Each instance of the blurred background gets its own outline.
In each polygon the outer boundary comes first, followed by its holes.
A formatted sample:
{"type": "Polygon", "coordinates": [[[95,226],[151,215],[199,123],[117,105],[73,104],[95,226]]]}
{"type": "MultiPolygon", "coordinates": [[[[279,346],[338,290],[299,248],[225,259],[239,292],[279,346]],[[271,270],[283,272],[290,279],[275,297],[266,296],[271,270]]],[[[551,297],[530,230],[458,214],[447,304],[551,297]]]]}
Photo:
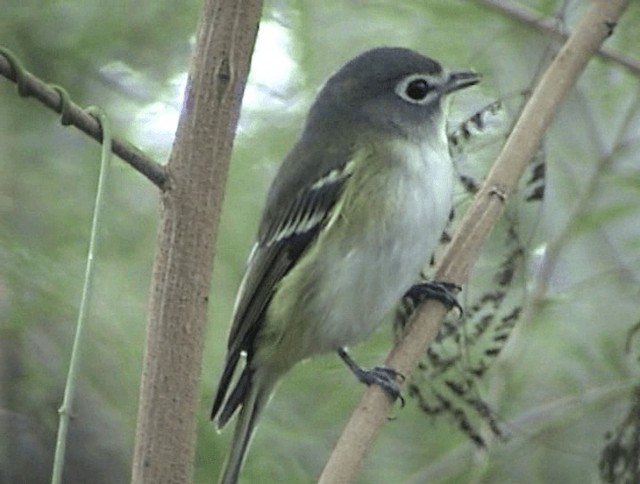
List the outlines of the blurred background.
{"type": "MultiPolygon", "coordinates": [[[[495,230],[461,301],[468,308],[483,295],[508,251],[505,233],[517,226],[522,253],[513,268],[518,275],[508,285],[508,299],[521,315],[499,355],[472,390],[504,431],[501,439],[486,430],[490,420],[479,418],[472,426],[486,438],[484,449],[475,444],[453,414],[426,415],[411,397],[383,429],[357,482],[366,483],[421,483],[598,482],[600,453],[615,437],[630,408],[633,389],[638,382],[639,339],[631,331],[640,318],[640,75],[612,61],[595,57],[556,119],[538,155],[547,167],[544,202],[526,202],[525,189],[508,208],[511,224],[495,230]]],[[[493,101],[504,99],[489,136],[480,135],[457,158],[460,171],[480,178],[496,155],[523,96],[560,45],[554,38],[478,1],[272,1],[266,2],[234,150],[217,246],[204,365],[195,482],[214,482],[231,436],[231,428],[218,435],[208,417],[214,387],[221,369],[233,299],[256,230],[260,209],[274,169],[294,142],[309,105],[322,82],[343,63],[364,50],[381,44],[411,47],[451,67],[472,67],[484,75],[480,87],[458,94],[452,108],[452,127],[493,101]]],[[[13,84],[0,77],[0,483],[49,483],[56,428],[80,296],[99,161],[99,146],[76,129],[61,127],[54,115],[33,100],[19,98],[13,84]]],[[[116,135],[130,140],[159,161],[167,160],[177,120],[200,6],[199,2],[3,1],[0,22],[0,45],[10,48],[38,78],[64,86],[79,105],[100,105],[110,115],[116,135]]],[[[158,215],[158,196],[152,184],[117,158],[111,168],[89,324],[82,356],[82,370],[69,439],[64,483],[120,483],[129,481],[149,284],[158,215]]],[[[243,475],[244,482],[313,482],[363,389],[339,360],[330,355],[297,366],[279,387],[259,426],[243,475]]],[[[569,32],[586,11],[587,1],[530,0],[511,3],[552,21],[559,31],[569,32]]],[[[633,1],[606,45],[640,61],[640,4],[633,1]]],[[[363,366],[381,364],[394,339],[390,323],[352,353],[363,366]]],[[[456,370],[462,379],[474,352],[488,352],[456,340],[454,351],[468,356],[456,370]]],[[[459,215],[470,198],[461,188],[456,198],[459,215]]]]}

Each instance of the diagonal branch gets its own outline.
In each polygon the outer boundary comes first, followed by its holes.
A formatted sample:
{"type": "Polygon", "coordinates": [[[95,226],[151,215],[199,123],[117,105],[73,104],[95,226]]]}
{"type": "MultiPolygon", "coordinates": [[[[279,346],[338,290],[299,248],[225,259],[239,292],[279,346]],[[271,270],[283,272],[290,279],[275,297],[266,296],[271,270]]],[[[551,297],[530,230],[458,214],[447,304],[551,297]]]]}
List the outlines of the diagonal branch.
{"type": "MultiPolygon", "coordinates": [[[[50,109],[62,115],[61,121],[63,125],[73,125],[100,143],[102,142],[102,132],[99,122],[82,108],[70,100],[63,89],[46,83],[22,68],[16,58],[5,49],[0,48],[0,74],[18,85],[18,91],[21,96],[26,97],[32,96],[50,109]]],[[[155,161],[129,142],[113,137],[112,152],[129,164],[162,190],[166,188],[168,178],[164,167],[155,161]]]]}
{"type": "MultiPolygon", "coordinates": [[[[569,34],[558,29],[558,28],[552,20],[543,18],[524,7],[514,3],[503,0],[475,0],[479,3],[523,24],[563,41],[567,40],[569,34]]],[[[601,47],[596,54],[602,58],[619,64],[625,67],[635,76],[640,76],[640,60],[605,47],[601,47]]]]}
{"type": "MultiPolygon", "coordinates": [[[[485,239],[502,212],[529,160],[534,154],[559,105],[573,87],[591,56],[595,54],[626,6],[628,0],[595,0],[574,32],[549,67],[531,96],[503,149],[462,221],[459,229],[446,251],[437,269],[435,278],[461,284],[467,281],[485,239]]],[[[338,441],[319,479],[320,484],[353,482],[363,462],[365,455],[387,417],[393,403],[379,387],[372,386],[365,393],[338,441]]],[[[406,375],[411,374],[421,359],[428,344],[436,335],[445,311],[444,305],[435,301],[429,301],[418,310],[404,337],[391,352],[386,361],[387,365],[406,375]]]]}

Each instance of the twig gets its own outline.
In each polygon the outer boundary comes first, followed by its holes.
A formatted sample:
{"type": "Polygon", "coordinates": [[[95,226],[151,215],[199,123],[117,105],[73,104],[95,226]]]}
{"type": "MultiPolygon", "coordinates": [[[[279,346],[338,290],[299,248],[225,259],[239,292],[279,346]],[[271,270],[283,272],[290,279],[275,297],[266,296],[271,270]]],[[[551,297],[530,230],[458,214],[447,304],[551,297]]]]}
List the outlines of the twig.
{"type": "MultiPolygon", "coordinates": [[[[590,58],[610,34],[611,30],[627,4],[626,0],[594,1],[585,17],[551,64],[532,94],[502,151],[462,221],[459,229],[446,251],[436,271],[435,279],[462,284],[468,280],[469,274],[486,237],[502,212],[506,201],[514,190],[529,160],[535,153],[560,103],[571,89],[590,58]]],[[[365,455],[381,427],[387,419],[392,403],[380,388],[372,386],[365,393],[338,441],[319,480],[321,484],[352,482],[363,463],[365,455]]],[[[385,363],[405,375],[410,375],[422,357],[427,346],[436,334],[445,312],[444,306],[436,301],[429,301],[418,310],[406,333],[389,355],[385,363]]]]}
{"type": "MultiPolygon", "coordinates": [[[[62,115],[62,125],[73,125],[100,143],[102,142],[102,131],[99,123],[95,118],[69,99],[61,88],[46,83],[21,67],[14,56],[7,49],[0,48],[0,74],[18,85],[18,93],[24,97],[32,96],[50,109],[62,115]]],[[[146,155],[132,144],[114,137],[112,145],[112,152],[137,170],[162,190],[166,189],[168,177],[164,167],[146,155]]]]}
{"type": "Polygon", "coordinates": [[[109,120],[105,114],[97,108],[91,106],[88,111],[94,113],[99,121],[104,140],[102,147],[101,161],[93,214],[86,265],[75,335],[73,343],[63,401],[59,410],[60,420],[56,444],[51,484],[61,484],[67,444],[68,432],[78,380],[82,344],[86,330],[87,316],[93,289],[93,281],[95,277],[95,258],[104,207],[104,194],[107,182],[111,152],[112,139],[109,120]]]}
{"type": "MultiPolygon", "coordinates": [[[[552,20],[542,18],[531,11],[519,5],[503,0],[475,0],[480,4],[493,9],[521,23],[564,41],[569,38],[569,34],[559,30],[552,20]]],[[[626,68],[636,76],[640,76],[640,61],[624,54],[617,52],[605,47],[601,47],[596,54],[603,58],[620,64],[626,68]]]]}
{"type": "MultiPolygon", "coordinates": [[[[626,147],[625,137],[633,127],[633,122],[636,114],[640,108],[640,95],[637,95],[635,100],[622,123],[612,147],[608,150],[604,146],[600,146],[600,153],[595,167],[580,195],[575,198],[574,205],[566,225],[557,236],[547,243],[544,255],[526,311],[533,311],[544,302],[552,275],[562,254],[569,240],[576,235],[576,227],[585,217],[588,212],[593,206],[590,202],[596,198],[601,181],[605,173],[609,170],[621,151],[626,147]]],[[[596,230],[605,239],[605,243],[610,243],[604,232],[602,227],[598,226],[596,230]]],[[[592,130],[591,138],[597,140],[599,139],[595,126],[592,130]]],[[[583,117],[594,124],[592,116],[587,115],[583,117]]],[[[619,264],[621,271],[629,271],[623,264],[619,264]]]]}

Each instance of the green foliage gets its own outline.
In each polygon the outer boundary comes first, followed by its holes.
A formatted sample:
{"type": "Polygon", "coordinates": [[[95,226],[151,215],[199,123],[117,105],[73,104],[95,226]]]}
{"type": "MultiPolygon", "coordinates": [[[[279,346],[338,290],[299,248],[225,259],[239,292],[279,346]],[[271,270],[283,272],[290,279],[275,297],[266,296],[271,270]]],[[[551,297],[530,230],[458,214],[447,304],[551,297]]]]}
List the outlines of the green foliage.
{"type": "MultiPolygon", "coordinates": [[[[637,78],[612,62],[595,60],[558,117],[542,148],[548,169],[544,207],[533,214],[517,202],[509,208],[519,225],[527,253],[514,293],[526,290],[522,317],[496,363],[482,380],[480,390],[512,437],[508,442],[489,442],[488,451],[477,450],[451,421],[426,419],[413,401],[395,412],[368,458],[359,482],[594,482],[606,432],[616,428],[629,405],[624,399],[637,380],[637,363],[624,355],[626,332],[637,320],[640,273],[640,213],[638,209],[638,123],[640,119],[637,78]]],[[[231,430],[218,434],[207,419],[213,388],[221,367],[233,299],[256,228],[257,220],[272,171],[294,141],[314,92],[332,71],[363,49],[384,44],[412,47],[453,67],[472,66],[485,75],[479,89],[459,95],[451,113],[459,120],[497,98],[506,98],[529,87],[544,62],[558,46],[554,41],[473,2],[439,0],[430,2],[314,2],[298,0],[268,3],[258,48],[268,71],[254,69],[234,151],[217,246],[203,377],[196,475],[197,483],[213,482],[225,454],[231,430]],[[283,47],[292,62],[282,68],[274,59],[283,47]],[[287,41],[284,47],[272,44],[273,28],[287,41]]],[[[0,427],[6,418],[24,435],[44,435],[22,454],[46,470],[77,309],[99,159],[99,146],[74,130],[60,127],[50,112],[30,100],[18,99],[13,85],[0,78],[0,427]]],[[[188,67],[190,42],[199,12],[196,2],[22,2],[6,0],[0,16],[0,44],[11,48],[38,77],[63,85],[80,104],[99,104],[112,116],[115,134],[149,148],[159,161],[166,158],[179,105],[175,86],[188,67]]],[[[127,481],[136,415],[146,308],[157,217],[157,194],[146,180],[115,159],[112,169],[92,307],[66,483],[127,481]]],[[[330,355],[296,367],[277,390],[259,428],[243,475],[247,482],[312,482],[362,391],[338,359],[330,355]]],[[[607,45],[640,59],[640,4],[633,1],[607,45]]],[[[471,284],[463,292],[463,302],[481,293],[504,255],[499,230],[487,245],[471,284]]],[[[353,351],[354,357],[367,366],[381,363],[393,339],[387,328],[353,351]]],[[[584,14],[585,2],[526,1],[533,10],[548,16],[562,12],[569,28],[584,14]]],[[[463,167],[478,176],[485,172],[501,139],[476,155],[467,154],[463,167]]],[[[460,212],[466,201],[457,197],[460,212]]]]}

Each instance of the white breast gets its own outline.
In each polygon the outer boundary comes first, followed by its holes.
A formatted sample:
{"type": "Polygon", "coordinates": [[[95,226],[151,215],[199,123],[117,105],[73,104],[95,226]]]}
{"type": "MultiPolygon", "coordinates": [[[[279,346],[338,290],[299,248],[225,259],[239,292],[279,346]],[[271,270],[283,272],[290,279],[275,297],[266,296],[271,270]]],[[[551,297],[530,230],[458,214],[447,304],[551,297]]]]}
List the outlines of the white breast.
{"type": "Polygon", "coordinates": [[[311,353],[330,351],[342,346],[358,343],[369,335],[416,280],[419,273],[431,256],[446,225],[451,209],[453,185],[453,169],[445,143],[443,150],[440,140],[435,143],[396,142],[386,147],[391,158],[389,170],[378,175],[385,178],[371,180],[372,187],[358,187],[369,198],[361,203],[368,206],[365,216],[371,219],[369,223],[351,224],[359,228],[347,238],[359,241],[356,247],[345,242],[340,233],[332,237],[331,231],[346,230],[344,225],[331,227],[324,242],[323,266],[317,284],[322,287],[312,299],[308,300],[309,322],[313,321],[305,345],[311,353]]]}

